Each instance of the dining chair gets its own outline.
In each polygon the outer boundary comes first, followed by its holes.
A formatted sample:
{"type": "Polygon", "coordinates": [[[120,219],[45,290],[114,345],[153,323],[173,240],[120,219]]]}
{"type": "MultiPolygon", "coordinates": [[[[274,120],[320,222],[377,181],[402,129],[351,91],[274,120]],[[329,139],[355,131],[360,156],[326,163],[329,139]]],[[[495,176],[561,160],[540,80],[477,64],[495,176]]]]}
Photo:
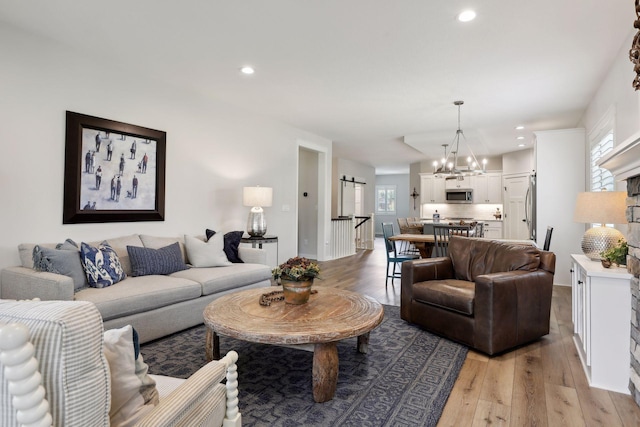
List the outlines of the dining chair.
{"type": "Polygon", "coordinates": [[[404,233],[409,227],[408,220],[407,218],[399,218],[401,217],[397,218],[397,222],[399,227],[400,233],[404,233]]]}
{"type": "Polygon", "coordinates": [[[435,250],[435,257],[444,257],[448,256],[448,246],[449,240],[452,235],[459,236],[469,237],[472,229],[475,231],[475,226],[467,225],[458,225],[434,224],[433,227],[435,250]]]}
{"type": "Polygon", "coordinates": [[[382,223],[383,237],[384,237],[387,260],[387,267],[385,283],[385,287],[387,287],[389,278],[392,278],[392,285],[395,278],[401,278],[401,269],[398,269],[398,265],[405,261],[411,260],[419,258],[419,255],[409,254],[398,254],[395,242],[388,239],[394,235],[393,223],[382,223]],[[390,266],[393,265],[393,269],[390,274],[390,266]]]}
{"type": "MultiPolygon", "coordinates": [[[[412,227],[409,223],[409,218],[397,218],[398,226],[401,234],[418,234],[422,232],[421,228],[412,227]]],[[[419,255],[419,250],[410,242],[405,241],[401,241],[399,251],[400,255],[419,255]]]]}
{"type": "Polygon", "coordinates": [[[552,237],[553,227],[549,226],[548,225],[544,243],[543,250],[548,251],[550,247],[551,237],[552,237]]]}

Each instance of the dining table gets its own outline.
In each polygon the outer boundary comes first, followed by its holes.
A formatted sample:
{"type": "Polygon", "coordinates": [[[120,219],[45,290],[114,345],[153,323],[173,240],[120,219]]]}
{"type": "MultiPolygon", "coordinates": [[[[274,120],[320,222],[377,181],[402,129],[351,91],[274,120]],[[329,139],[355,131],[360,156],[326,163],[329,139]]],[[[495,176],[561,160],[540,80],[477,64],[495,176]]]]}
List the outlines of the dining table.
{"type": "Polygon", "coordinates": [[[403,233],[392,236],[388,238],[391,241],[405,241],[410,243],[414,245],[418,250],[420,252],[421,258],[428,258],[432,257],[433,249],[435,246],[435,238],[433,234],[419,234],[403,233]]]}
{"type": "MultiPolygon", "coordinates": [[[[433,234],[421,234],[403,233],[392,236],[388,238],[391,241],[405,241],[414,245],[419,251],[421,258],[431,258],[435,244],[435,238],[433,234]]],[[[529,244],[537,247],[536,242],[530,240],[510,239],[490,239],[507,243],[520,244],[529,244]]]]}

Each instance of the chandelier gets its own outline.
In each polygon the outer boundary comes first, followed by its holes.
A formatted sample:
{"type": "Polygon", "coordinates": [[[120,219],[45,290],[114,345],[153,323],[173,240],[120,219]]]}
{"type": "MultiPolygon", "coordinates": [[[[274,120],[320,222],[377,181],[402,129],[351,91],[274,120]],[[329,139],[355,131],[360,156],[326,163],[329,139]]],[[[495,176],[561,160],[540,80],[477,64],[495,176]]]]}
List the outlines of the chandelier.
{"type": "Polygon", "coordinates": [[[458,107],[458,127],[449,151],[447,151],[448,144],[443,144],[444,150],[444,156],[440,162],[436,161],[433,162],[434,170],[434,174],[441,176],[457,177],[461,180],[463,176],[478,175],[484,174],[486,171],[487,158],[483,159],[481,164],[477,159],[466,139],[460,125],[460,106],[464,104],[464,101],[455,101],[452,103],[458,107]],[[459,166],[460,154],[460,140],[461,136],[470,154],[466,159],[466,164],[459,166]]]}

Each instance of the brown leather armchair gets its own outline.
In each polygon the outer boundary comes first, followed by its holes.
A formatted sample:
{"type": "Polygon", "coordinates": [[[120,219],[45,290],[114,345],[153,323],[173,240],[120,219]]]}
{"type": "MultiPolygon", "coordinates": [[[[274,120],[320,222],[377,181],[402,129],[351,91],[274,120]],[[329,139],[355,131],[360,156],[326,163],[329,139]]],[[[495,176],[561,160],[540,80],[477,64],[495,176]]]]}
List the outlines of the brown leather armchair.
{"type": "Polygon", "coordinates": [[[417,324],[429,331],[469,346],[486,354],[493,355],[537,339],[549,333],[550,314],[555,260],[555,253],[540,250],[533,245],[519,244],[482,239],[452,236],[449,243],[449,255],[445,257],[407,261],[402,264],[401,293],[401,317],[406,321],[417,324]]]}

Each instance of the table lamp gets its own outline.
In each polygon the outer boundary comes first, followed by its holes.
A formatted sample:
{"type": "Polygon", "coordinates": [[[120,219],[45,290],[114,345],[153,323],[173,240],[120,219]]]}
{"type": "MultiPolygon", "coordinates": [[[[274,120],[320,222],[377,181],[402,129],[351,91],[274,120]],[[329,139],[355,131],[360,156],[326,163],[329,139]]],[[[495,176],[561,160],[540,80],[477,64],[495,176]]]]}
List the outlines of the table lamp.
{"type": "Polygon", "coordinates": [[[600,253],[615,246],[623,236],[621,232],[614,228],[605,226],[608,224],[625,224],[628,222],[626,218],[626,192],[618,191],[612,192],[604,191],[584,192],[578,194],[574,215],[574,222],[587,223],[597,223],[602,225],[590,228],[584,234],[581,243],[582,252],[589,258],[598,261],[602,259],[600,253]]]}
{"type": "Polygon", "coordinates": [[[243,205],[251,208],[248,218],[247,225],[247,232],[252,237],[260,237],[264,236],[267,230],[263,207],[268,207],[272,206],[272,201],[273,189],[269,187],[264,187],[257,186],[253,187],[243,187],[243,205]]]}

